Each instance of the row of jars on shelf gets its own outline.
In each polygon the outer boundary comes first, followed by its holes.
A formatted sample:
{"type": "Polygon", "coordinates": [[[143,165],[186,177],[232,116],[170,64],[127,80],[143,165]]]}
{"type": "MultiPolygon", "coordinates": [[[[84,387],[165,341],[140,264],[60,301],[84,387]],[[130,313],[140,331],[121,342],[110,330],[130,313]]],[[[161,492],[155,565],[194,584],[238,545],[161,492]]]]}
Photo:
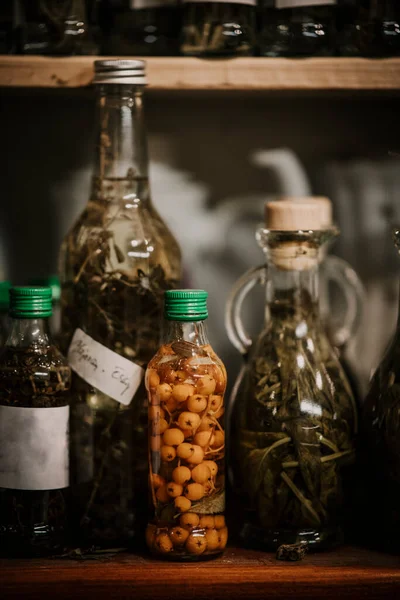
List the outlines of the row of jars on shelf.
{"type": "Polygon", "coordinates": [[[67,545],[74,549],[138,547],[143,539],[153,554],[179,560],[195,560],[221,554],[228,541],[227,521],[244,544],[274,551],[282,543],[307,542],[312,549],[330,548],[356,533],[364,542],[384,543],[397,550],[400,530],[399,367],[399,333],[374,379],[360,419],[359,387],[343,355],[343,345],[360,327],[362,287],[350,266],[326,254],[338,231],[332,223],[331,206],[327,199],[288,199],[267,203],[264,227],[257,232],[257,239],[265,254],[265,264],[247,273],[233,290],[227,309],[228,337],[246,358],[227,405],[224,399],[227,382],[225,366],[212,349],[206,333],[207,293],[201,290],[178,290],[182,275],[179,247],[151,203],[143,112],[144,62],[105,60],[95,62],[99,117],[96,167],[89,203],[65,238],[60,254],[61,324],[56,339],[66,359],[51,340],[46,322],[52,314],[52,296],[50,288],[11,288],[10,296],[11,328],[0,356],[0,553],[4,555],[39,555],[63,551],[67,545]],[[265,285],[266,304],[257,339],[253,342],[246,333],[240,316],[243,300],[258,280],[265,285]],[[338,336],[330,321],[329,279],[338,280],[349,303],[338,336]],[[166,325],[160,345],[163,315],[166,325]]]}
{"type": "Polygon", "coordinates": [[[398,56],[400,51],[400,8],[397,0],[258,0],[131,0],[6,0],[0,9],[0,49],[4,53],[71,55],[99,54],[129,56],[137,55],[170,56],[181,54],[188,56],[246,56],[258,54],[262,56],[398,56]]]}

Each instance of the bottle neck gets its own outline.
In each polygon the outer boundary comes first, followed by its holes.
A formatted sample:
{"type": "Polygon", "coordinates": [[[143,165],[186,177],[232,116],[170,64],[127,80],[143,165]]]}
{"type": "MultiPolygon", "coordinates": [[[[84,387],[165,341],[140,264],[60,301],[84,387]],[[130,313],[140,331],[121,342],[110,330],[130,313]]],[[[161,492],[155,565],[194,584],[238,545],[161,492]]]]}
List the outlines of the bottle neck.
{"type": "Polygon", "coordinates": [[[266,290],[267,294],[266,309],[266,317],[268,322],[272,322],[276,319],[299,323],[305,321],[319,323],[319,275],[318,262],[316,260],[315,264],[309,268],[302,270],[286,270],[279,268],[272,262],[268,263],[268,280],[266,290]]]}
{"type": "Polygon", "coordinates": [[[166,331],[164,337],[164,342],[168,344],[177,341],[185,341],[199,346],[203,346],[209,344],[205,321],[184,322],[180,321],[167,321],[166,331]]]}
{"type": "Polygon", "coordinates": [[[100,180],[106,179],[115,181],[122,180],[143,180],[148,178],[148,164],[146,134],[144,124],[142,86],[126,84],[104,84],[98,86],[98,99],[100,124],[97,143],[97,157],[95,173],[100,180]]]}
{"type": "Polygon", "coordinates": [[[6,346],[16,348],[41,347],[47,347],[51,345],[51,340],[49,330],[49,318],[27,319],[12,318],[11,321],[10,333],[6,342],[6,346]]]}

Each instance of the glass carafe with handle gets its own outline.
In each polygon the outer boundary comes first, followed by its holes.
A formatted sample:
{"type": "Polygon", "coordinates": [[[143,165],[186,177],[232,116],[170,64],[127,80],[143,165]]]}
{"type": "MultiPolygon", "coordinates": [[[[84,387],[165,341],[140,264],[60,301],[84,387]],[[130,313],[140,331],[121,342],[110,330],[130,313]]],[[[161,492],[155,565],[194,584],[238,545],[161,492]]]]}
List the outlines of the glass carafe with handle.
{"type": "MultiPolygon", "coordinates": [[[[246,544],[274,550],[279,544],[306,541],[315,549],[327,548],[341,541],[345,511],[343,493],[354,459],[354,446],[357,429],[357,407],[346,375],[328,338],[320,316],[318,287],[319,265],[324,248],[338,232],[335,228],[325,229],[321,226],[320,211],[316,203],[272,202],[266,206],[266,228],[257,233],[266,255],[264,273],[266,288],[265,322],[235,385],[228,412],[231,480],[233,490],[238,496],[244,517],[240,534],[246,544]]],[[[239,328],[241,337],[246,335],[236,310],[247,290],[244,284],[241,291],[235,290],[228,309],[228,323],[236,321],[235,330],[228,327],[230,338],[238,343],[236,332],[239,328]]],[[[248,275],[247,289],[253,281],[248,275]]],[[[260,274],[253,272],[253,280],[260,274]]]]}

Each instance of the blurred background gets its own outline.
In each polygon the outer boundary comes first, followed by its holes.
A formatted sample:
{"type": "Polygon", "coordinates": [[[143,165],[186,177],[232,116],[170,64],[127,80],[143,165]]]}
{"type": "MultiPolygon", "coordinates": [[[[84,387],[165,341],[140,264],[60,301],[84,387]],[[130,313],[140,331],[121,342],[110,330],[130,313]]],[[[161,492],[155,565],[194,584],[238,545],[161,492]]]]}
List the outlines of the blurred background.
{"type": "MultiPolygon", "coordinates": [[[[330,197],[334,205],[335,218],[342,233],[332,251],[349,261],[362,277],[368,291],[368,305],[358,346],[355,350],[358,365],[366,379],[377,364],[394,328],[397,313],[398,261],[391,237],[391,224],[400,223],[400,204],[397,193],[400,183],[399,159],[391,154],[400,151],[399,99],[391,96],[357,95],[336,96],[319,94],[313,96],[210,92],[156,92],[149,90],[146,95],[146,121],[149,135],[150,175],[154,203],[173,231],[183,250],[187,286],[206,288],[210,293],[209,333],[214,346],[228,364],[232,381],[242,360],[227,340],[224,328],[224,309],[229,290],[237,278],[248,268],[262,262],[263,256],[255,241],[255,230],[262,221],[264,202],[284,193],[302,193],[307,185],[313,193],[330,197]]],[[[94,150],[95,98],[93,89],[29,91],[2,89],[0,123],[2,142],[0,220],[0,277],[23,283],[33,277],[42,277],[56,272],[58,250],[63,237],[88,200],[94,150]]],[[[260,330],[263,314],[260,295],[255,294],[246,319],[253,332],[260,330]]]]}

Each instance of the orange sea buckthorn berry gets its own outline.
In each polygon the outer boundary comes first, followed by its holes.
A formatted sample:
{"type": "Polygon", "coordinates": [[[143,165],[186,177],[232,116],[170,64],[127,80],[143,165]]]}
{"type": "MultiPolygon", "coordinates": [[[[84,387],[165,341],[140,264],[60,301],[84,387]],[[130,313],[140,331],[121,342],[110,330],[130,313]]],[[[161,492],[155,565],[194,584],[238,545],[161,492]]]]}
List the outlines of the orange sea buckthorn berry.
{"type": "Polygon", "coordinates": [[[219,549],[220,542],[220,538],[218,532],[214,529],[207,529],[205,533],[205,536],[207,544],[207,550],[210,552],[214,551],[219,549]]]}
{"type": "Polygon", "coordinates": [[[179,427],[184,430],[191,430],[195,429],[200,425],[201,419],[199,415],[195,413],[184,411],[179,415],[178,422],[179,427]]]}
{"type": "Polygon", "coordinates": [[[182,432],[184,435],[185,440],[192,437],[193,435],[193,430],[182,430],[182,432]]]}
{"type": "Polygon", "coordinates": [[[154,546],[156,550],[163,554],[167,554],[173,550],[173,544],[167,533],[161,533],[157,535],[155,539],[154,546]]]}
{"type": "Polygon", "coordinates": [[[180,429],[176,428],[171,428],[166,431],[163,435],[163,440],[164,444],[171,446],[177,446],[184,442],[184,435],[180,429]]]}
{"type": "Polygon", "coordinates": [[[203,484],[211,478],[211,471],[209,467],[204,463],[201,463],[193,468],[191,474],[191,478],[192,478],[194,482],[198,483],[203,484]]]}
{"type": "Polygon", "coordinates": [[[165,504],[166,503],[170,501],[170,497],[167,490],[167,485],[165,484],[161,486],[160,486],[157,491],[156,493],[156,497],[160,502],[165,504]]]}
{"type": "Polygon", "coordinates": [[[175,412],[178,406],[178,402],[171,396],[163,405],[167,409],[169,413],[171,413],[175,412]]]}
{"type": "Polygon", "coordinates": [[[160,474],[153,473],[151,477],[151,483],[152,487],[156,490],[160,487],[166,483],[164,478],[159,475],[160,474]]]}
{"type": "Polygon", "coordinates": [[[215,431],[215,438],[212,444],[210,445],[214,448],[218,448],[224,445],[225,441],[225,437],[223,432],[219,430],[215,431]]]}
{"type": "Polygon", "coordinates": [[[187,550],[190,554],[197,555],[201,555],[206,551],[207,547],[207,543],[204,534],[199,535],[195,533],[191,533],[188,538],[185,546],[187,550]]]}
{"type": "Polygon", "coordinates": [[[189,535],[189,531],[188,531],[182,527],[177,526],[177,527],[172,528],[169,532],[169,536],[172,541],[172,542],[175,547],[179,547],[184,545],[189,535]]]}
{"type": "Polygon", "coordinates": [[[207,399],[205,396],[198,394],[194,394],[194,395],[190,397],[187,401],[187,406],[188,410],[195,413],[199,413],[205,410],[208,404],[207,399]]]}
{"type": "Polygon", "coordinates": [[[182,485],[183,485],[189,481],[191,480],[192,474],[189,468],[185,466],[179,466],[174,469],[172,473],[172,477],[175,483],[182,485]]]}
{"type": "Polygon", "coordinates": [[[194,394],[194,386],[189,384],[178,384],[173,387],[172,396],[178,403],[184,402],[186,400],[191,396],[194,394]]]}
{"type": "Polygon", "coordinates": [[[215,522],[215,526],[217,530],[224,528],[225,526],[225,519],[224,515],[216,515],[214,518],[215,522]]]}
{"type": "Polygon", "coordinates": [[[196,434],[193,439],[194,444],[196,444],[202,447],[206,447],[213,446],[215,439],[215,437],[212,431],[203,431],[196,433],[196,434]]]}
{"type": "Polygon", "coordinates": [[[199,528],[206,529],[213,529],[215,525],[214,518],[212,515],[204,515],[200,517],[199,526],[199,528]]]}
{"type": "Polygon", "coordinates": [[[156,388],[160,382],[160,378],[156,370],[152,369],[148,369],[146,376],[146,384],[147,389],[151,389],[156,388]]]}
{"type": "Polygon", "coordinates": [[[164,434],[168,428],[169,427],[168,422],[164,419],[160,419],[158,429],[160,435],[164,434]]]}
{"type": "Polygon", "coordinates": [[[149,549],[152,549],[155,540],[156,532],[156,526],[151,524],[149,524],[146,529],[145,537],[146,539],[146,543],[149,549]]]}
{"type": "Polygon", "coordinates": [[[228,531],[227,527],[221,528],[223,529],[218,530],[219,540],[219,549],[223,549],[226,547],[228,539],[228,531]]]}
{"type": "Polygon", "coordinates": [[[220,417],[224,414],[225,410],[223,406],[212,416],[216,419],[220,419],[220,417]]]}
{"type": "Polygon", "coordinates": [[[150,447],[153,452],[158,452],[160,451],[161,443],[161,437],[158,435],[151,435],[150,438],[150,447]]]}
{"type": "Polygon", "coordinates": [[[214,394],[210,396],[209,403],[210,410],[214,413],[215,413],[221,409],[223,401],[223,399],[221,395],[214,395],[214,394]]]}
{"type": "Polygon", "coordinates": [[[192,445],[193,450],[194,449],[193,453],[185,460],[190,464],[195,464],[195,465],[199,464],[203,461],[204,457],[204,452],[203,450],[200,446],[196,445],[192,445]]]}
{"type": "Polygon", "coordinates": [[[191,506],[191,501],[187,498],[183,496],[178,496],[180,497],[175,498],[174,503],[175,507],[179,512],[184,513],[190,510],[191,506]]]}
{"type": "Polygon", "coordinates": [[[176,498],[180,496],[182,496],[183,490],[183,486],[174,482],[171,482],[167,484],[167,489],[168,495],[172,498],[176,498]]]}
{"type": "Polygon", "coordinates": [[[158,397],[160,401],[164,402],[168,401],[172,394],[172,390],[171,386],[167,383],[164,383],[157,385],[156,390],[157,397],[158,397]]]}
{"type": "Polygon", "coordinates": [[[163,461],[170,462],[175,459],[176,455],[176,451],[175,448],[169,445],[163,445],[160,450],[161,458],[163,461]]]}
{"type": "Polygon", "coordinates": [[[200,519],[198,515],[194,513],[190,513],[188,512],[180,516],[180,525],[185,528],[192,529],[196,528],[199,524],[200,519]]]}
{"type": "Polygon", "coordinates": [[[191,457],[192,457],[195,452],[195,448],[192,444],[185,442],[184,442],[177,447],[177,456],[183,460],[187,460],[191,457]]]}
{"type": "Polygon", "coordinates": [[[184,493],[185,497],[189,499],[191,501],[196,501],[200,500],[204,497],[205,493],[203,485],[202,485],[198,483],[192,483],[187,485],[184,491],[184,493]]]}
{"type": "Polygon", "coordinates": [[[201,421],[201,422],[197,430],[197,432],[206,431],[210,432],[214,429],[215,425],[215,420],[214,420],[210,417],[205,416],[201,421]]]}
{"type": "Polygon", "coordinates": [[[209,468],[211,472],[211,476],[214,477],[217,475],[218,471],[218,465],[213,461],[204,461],[203,465],[205,465],[209,468]]]}
{"type": "Polygon", "coordinates": [[[208,375],[204,375],[197,381],[196,386],[196,393],[204,395],[209,395],[214,393],[216,385],[216,381],[215,380],[212,376],[208,375]]]}

